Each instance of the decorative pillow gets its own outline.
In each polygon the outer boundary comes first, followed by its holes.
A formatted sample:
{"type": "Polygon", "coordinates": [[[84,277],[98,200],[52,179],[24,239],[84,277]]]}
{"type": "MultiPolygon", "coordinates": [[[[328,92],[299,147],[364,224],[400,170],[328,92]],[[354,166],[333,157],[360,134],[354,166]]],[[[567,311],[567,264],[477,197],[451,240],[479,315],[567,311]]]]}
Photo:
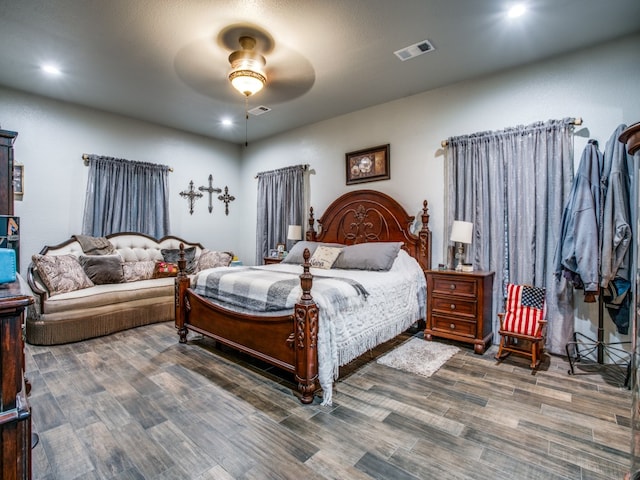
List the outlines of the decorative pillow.
{"type": "Polygon", "coordinates": [[[159,261],[155,263],[153,278],[157,278],[176,277],[178,273],[179,269],[177,264],[163,261],[159,261]]]}
{"type": "Polygon", "coordinates": [[[74,237],[78,242],[86,255],[105,255],[112,254],[116,252],[115,248],[106,237],[95,237],[87,235],[74,235],[74,237]]]}
{"type": "MultiPolygon", "coordinates": [[[[185,254],[186,266],[186,273],[189,274],[195,273],[197,265],[195,257],[196,253],[196,247],[189,247],[184,249],[185,254]]],[[[177,265],[177,263],[180,258],[180,249],[161,249],[161,253],[165,262],[174,263],[177,265]]]]}
{"type": "Polygon", "coordinates": [[[135,262],[123,262],[123,276],[125,282],[129,282],[152,279],[154,275],[156,261],[137,261],[135,262]]]}
{"type": "Polygon", "coordinates": [[[303,253],[305,248],[308,248],[310,252],[310,255],[313,255],[318,247],[323,245],[333,247],[344,247],[344,245],[336,243],[327,243],[307,241],[299,241],[293,246],[289,252],[284,258],[281,263],[300,264],[304,263],[303,253]]]}
{"type": "Polygon", "coordinates": [[[40,277],[51,295],[69,292],[81,289],[92,287],[94,284],[87,276],[75,255],[71,254],[61,255],[44,255],[34,254],[32,260],[40,277]]]}
{"type": "Polygon", "coordinates": [[[330,269],[342,251],[342,248],[326,246],[322,245],[318,246],[309,261],[310,265],[314,267],[325,269],[330,269]]]}
{"type": "Polygon", "coordinates": [[[221,267],[225,267],[230,265],[233,258],[233,252],[225,252],[211,251],[206,249],[202,251],[202,252],[197,262],[197,271],[199,271],[210,268],[221,267]]]}
{"type": "Polygon", "coordinates": [[[387,271],[391,268],[396,257],[402,245],[402,242],[372,242],[350,245],[344,248],[341,254],[334,263],[333,268],[342,269],[369,270],[374,271],[387,271]]]}
{"type": "Polygon", "coordinates": [[[95,284],[109,284],[122,283],[124,280],[122,257],[118,253],[110,255],[95,255],[87,256],[81,255],[79,259],[80,264],[89,278],[95,284]]]}

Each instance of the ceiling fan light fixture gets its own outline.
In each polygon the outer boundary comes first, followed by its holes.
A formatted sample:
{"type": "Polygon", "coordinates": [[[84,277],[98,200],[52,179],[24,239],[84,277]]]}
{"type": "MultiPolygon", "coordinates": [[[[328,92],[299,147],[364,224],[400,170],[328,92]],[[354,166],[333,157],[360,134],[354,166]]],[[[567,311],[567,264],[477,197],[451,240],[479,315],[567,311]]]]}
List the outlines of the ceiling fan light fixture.
{"type": "Polygon", "coordinates": [[[267,78],[264,72],[265,60],[263,56],[253,51],[255,44],[255,40],[250,37],[240,37],[240,44],[243,48],[230,54],[229,59],[231,66],[231,71],[228,78],[234,88],[247,97],[253,95],[261,90],[265,85],[267,78]]]}

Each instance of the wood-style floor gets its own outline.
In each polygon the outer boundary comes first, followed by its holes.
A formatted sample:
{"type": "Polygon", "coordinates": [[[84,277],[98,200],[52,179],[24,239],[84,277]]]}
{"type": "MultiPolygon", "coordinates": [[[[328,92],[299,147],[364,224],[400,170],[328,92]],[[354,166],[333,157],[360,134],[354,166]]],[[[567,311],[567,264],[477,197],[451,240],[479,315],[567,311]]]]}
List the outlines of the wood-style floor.
{"type": "Polygon", "coordinates": [[[32,452],[34,479],[388,479],[441,479],[622,479],[629,467],[631,394],[621,384],[624,379],[607,369],[576,370],[577,375],[569,376],[567,363],[560,357],[548,358],[540,371],[533,376],[523,360],[513,357],[498,365],[493,358],[495,346],[481,357],[465,346],[431,378],[420,377],[377,364],[374,356],[408,338],[405,334],[345,369],[347,373],[336,385],[333,407],[303,406],[292,393],[290,379],[246,363],[246,358],[216,349],[210,341],[195,339],[186,345],[180,345],[172,323],[162,323],[74,344],[50,347],[27,346],[27,375],[32,384],[33,429],[41,439],[32,452]]]}

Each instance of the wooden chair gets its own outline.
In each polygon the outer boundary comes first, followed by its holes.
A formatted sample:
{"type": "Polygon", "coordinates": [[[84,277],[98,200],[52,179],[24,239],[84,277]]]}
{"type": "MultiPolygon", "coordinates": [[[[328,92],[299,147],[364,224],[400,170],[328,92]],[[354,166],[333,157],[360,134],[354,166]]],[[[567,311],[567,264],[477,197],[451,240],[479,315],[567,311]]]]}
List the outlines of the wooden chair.
{"type": "Polygon", "coordinates": [[[508,284],[507,289],[507,297],[505,301],[505,313],[498,313],[500,320],[500,342],[499,349],[495,357],[499,362],[512,353],[519,354],[531,358],[530,369],[535,370],[540,365],[546,337],[545,302],[545,289],[526,285],[520,285],[508,284]]]}

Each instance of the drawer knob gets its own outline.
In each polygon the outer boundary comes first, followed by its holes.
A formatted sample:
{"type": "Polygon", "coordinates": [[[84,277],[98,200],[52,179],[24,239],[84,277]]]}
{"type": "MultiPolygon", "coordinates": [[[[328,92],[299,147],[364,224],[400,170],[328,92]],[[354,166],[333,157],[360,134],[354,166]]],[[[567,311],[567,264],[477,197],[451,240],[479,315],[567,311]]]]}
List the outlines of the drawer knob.
{"type": "Polygon", "coordinates": [[[451,310],[455,310],[456,306],[455,304],[451,304],[450,306],[451,310]]]}
{"type": "Polygon", "coordinates": [[[450,329],[453,330],[455,329],[455,324],[453,323],[450,324],[450,329]]]}
{"type": "Polygon", "coordinates": [[[456,286],[455,284],[451,284],[450,287],[451,290],[455,290],[456,286]]]}

